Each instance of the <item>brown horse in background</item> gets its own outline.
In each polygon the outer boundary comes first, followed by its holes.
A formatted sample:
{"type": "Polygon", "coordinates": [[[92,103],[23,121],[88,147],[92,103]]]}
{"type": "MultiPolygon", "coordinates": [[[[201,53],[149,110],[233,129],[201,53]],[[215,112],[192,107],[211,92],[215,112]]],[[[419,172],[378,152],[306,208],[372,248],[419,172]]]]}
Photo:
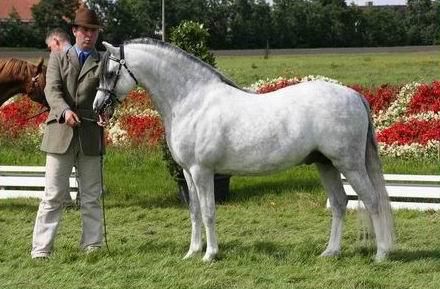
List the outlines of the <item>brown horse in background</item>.
{"type": "MultiPolygon", "coordinates": [[[[44,59],[40,58],[37,65],[25,61],[13,58],[9,59],[0,59],[0,106],[12,97],[18,94],[22,94],[27,96],[32,100],[43,105],[49,109],[49,107],[44,92],[46,72],[46,67],[44,64],[44,59]]],[[[65,194],[64,206],[71,206],[73,202],[68,191],[65,194]]],[[[79,206],[80,198],[79,191],[76,198],[76,206],[79,206]]],[[[31,117],[32,118],[42,113],[41,112],[31,117]]]]}
{"type": "Polygon", "coordinates": [[[41,57],[37,65],[32,64],[26,61],[10,58],[12,59],[0,59],[0,106],[16,94],[23,94],[28,96],[32,100],[48,107],[44,92],[45,82],[46,66],[43,65],[44,59],[41,57]]]}

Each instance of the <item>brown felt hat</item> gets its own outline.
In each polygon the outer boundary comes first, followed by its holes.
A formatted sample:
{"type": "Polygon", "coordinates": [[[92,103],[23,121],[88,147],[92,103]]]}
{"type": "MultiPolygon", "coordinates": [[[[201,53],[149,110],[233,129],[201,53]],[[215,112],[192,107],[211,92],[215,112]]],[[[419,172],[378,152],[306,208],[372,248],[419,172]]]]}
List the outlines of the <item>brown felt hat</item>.
{"type": "Polygon", "coordinates": [[[75,20],[74,21],[73,25],[74,25],[95,29],[101,29],[102,27],[99,20],[97,15],[96,12],[85,7],[80,7],[76,12],[75,20]]]}

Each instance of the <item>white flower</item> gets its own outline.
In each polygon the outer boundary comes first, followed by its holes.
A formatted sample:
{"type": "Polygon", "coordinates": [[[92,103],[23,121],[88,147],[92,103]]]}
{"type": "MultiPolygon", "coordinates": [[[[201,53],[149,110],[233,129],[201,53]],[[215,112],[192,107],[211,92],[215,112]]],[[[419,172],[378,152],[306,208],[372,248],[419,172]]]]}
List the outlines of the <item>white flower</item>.
{"type": "Polygon", "coordinates": [[[342,85],[342,83],[337,80],[329,78],[324,76],[318,75],[310,75],[303,77],[301,80],[301,82],[304,82],[316,80],[322,80],[328,82],[342,85]]]}
{"type": "Polygon", "coordinates": [[[113,144],[117,146],[121,146],[126,145],[129,141],[127,132],[121,128],[119,122],[115,122],[108,130],[109,136],[113,144]]]}
{"type": "Polygon", "coordinates": [[[406,112],[411,99],[419,86],[422,84],[413,82],[402,87],[397,97],[394,102],[393,101],[386,111],[379,111],[377,114],[373,115],[373,120],[376,128],[380,130],[390,126],[404,116],[406,112]]]}
{"type": "Polygon", "coordinates": [[[277,77],[279,78],[272,79],[266,78],[268,79],[264,80],[261,79],[254,83],[249,87],[244,87],[244,89],[249,90],[255,92],[259,89],[264,86],[277,84],[279,82],[285,81],[289,83],[296,84],[294,83],[305,82],[315,80],[321,80],[333,83],[340,84],[342,83],[338,81],[324,76],[318,75],[309,75],[302,78],[296,78],[298,77],[291,78],[277,77]]]}
{"type": "Polygon", "coordinates": [[[440,158],[440,141],[436,140],[431,140],[425,145],[417,143],[405,144],[406,145],[391,144],[379,143],[379,148],[380,154],[384,156],[397,157],[406,159],[421,158],[440,158]]]}

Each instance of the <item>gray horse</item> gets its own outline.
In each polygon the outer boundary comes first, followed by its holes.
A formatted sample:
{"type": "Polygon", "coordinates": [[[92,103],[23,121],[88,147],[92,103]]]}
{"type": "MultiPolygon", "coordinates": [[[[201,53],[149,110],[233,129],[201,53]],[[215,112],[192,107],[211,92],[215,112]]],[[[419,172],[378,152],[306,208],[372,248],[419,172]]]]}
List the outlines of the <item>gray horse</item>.
{"type": "Polygon", "coordinates": [[[215,206],[213,186],[214,173],[233,175],[251,175],[264,174],[305,163],[315,163],[330,200],[333,215],[329,244],[321,256],[335,256],[340,254],[343,219],[346,209],[347,199],[341,180],[340,173],[344,174],[363,202],[372,221],[377,245],[376,261],[382,261],[393,247],[393,221],[377,149],[377,145],[368,106],[364,98],[352,89],[336,84],[320,81],[311,81],[288,87],[262,95],[256,95],[238,88],[215,69],[175,47],[152,39],[140,39],[127,42],[120,49],[104,42],[107,52],[104,58],[102,75],[99,88],[94,103],[94,109],[109,118],[117,101],[121,102],[129,90],[138,84],[148,89],[155,105],[162,118],[166,133],[166,139],[174,159],[182,166],[190,192],[190,210],[192,231],[190,247],[185,259],[202,250],[202,222],[205,227],[207,246],[203,261],[212,261],[218,252],[218,246],[215,230],[215,206]]]}

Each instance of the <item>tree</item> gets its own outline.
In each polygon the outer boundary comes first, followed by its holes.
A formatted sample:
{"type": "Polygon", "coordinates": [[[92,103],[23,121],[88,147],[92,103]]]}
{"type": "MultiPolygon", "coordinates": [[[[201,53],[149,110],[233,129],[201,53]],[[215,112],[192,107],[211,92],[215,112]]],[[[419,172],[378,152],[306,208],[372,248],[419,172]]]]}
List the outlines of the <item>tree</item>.
{"type": "Polygon", "coordinates": [[[347,6],[344,0],[313,0],[309,6],[307,17],[307,41],[311,47],[337,47],[358,46],[361,42],[361,36],[358,25],[360,16],[362,15],[362,11],[357,6],[347,6]]]}
{"type": "Polygon", "coordinates": [[[407,40],[408,44],[413,45],[430,45],[434,43],[436,31],[436,27],[439,25],[435,22],[436,18],[436,13],[431,0],[408,0],[407,3],[406,28],[407,28],[407,40]]]}
{"type": "Polygon", "coordinates": [[[42,40],[41,40],[44,44],[44,39],[47,32],[54,28],[60,27],[70,33],[70,25],[73,21],[75,16],[75,12],[79,6],[79,1],[65,0],[42,0],[31,8],[33,17],[35,21],[35,26],[42,40]]]}
{"type": "Polygon", "coordinates": [[[347,7],[345,0],[317,0],[322,6],[333,5],[333,6],[342,7],[347,7]]]}
{"type": "Polygon", "coordinates": [[[403,45],[405,42],[405,32],[402,20],[403,16],[399,11],[391,9],[386,9],[373,7],[369,7],[365,12],[365,20],[363,24],[365,43],[368,46],[390,46],[403,45]]]}
{"type": "Polygon", "coordinates": [[[272,42],[273,35],[272,22],[272,11],[270,5],[266,1],[262,0],[258,0],[255,4],[253,14],[253,24],[255,28],[256,37],[255,38],[256,48],[266,48],[266,41],[272,42]]]}
{"type": "Polygon", "coordinates": [[[231,7],[230,38],[231,48],[263,48],[266,46],[266,42],[269,38],[271,29],[270,30],[271,21],[270,6],[265,1],[243,0],[236,0],[231,7]]]}
{"type": "Polygon", "coordinates": [[[435,27],[435,35],[434,44],[439,45],[440,43],[440,0],[434,0],[433,3],[434,22],[436,24],[435,27]]]}
{"type": "Polygon", "coordinates": [[[210,48],[219,49],[225,49],[230,47],[230,24],[232,16],[232,9],[233,0],[207,0],[207,6],[205,22],[207,28],[211,36],[208,43],[210,48]]]}
{"type": "MultiPolygon", "coordinates": [[[[114,43],[120,43],[128,39],[148,36],[149,37],[157,37],[161,29],[161,22],[162,18],[161,11],[161,0],[120,0],[116,1],[110,0],[86,0],[86,3],[92,8],[99,11],[102,19],[105,19],[103,37],[107,40],[114,43]]],[[[166,35],[183,20],[190,20],[197,21],[204,23],[207,7],[207,0],[175,0],[173,1],[165,1],[166,35]]]]}
{"type": "MultiPolygon", "coordinates": [[[[347,6],[345,0],[273,0],[272,7],[264,0],[166,0],[166,36],[182,21],[195,21],[204,25],[210,34],[208,45],[213,49],[248,48],[265,48],[267,40],[272,48],[318,47],[365,46],[402,45],[427,45],[440,43],[440,0],[409,0],[406,10],[373,7],[361,9],[355,5],[347,6]]],[[[79,4],[83,2],[98,13],[104,28],[98,41],[98,48],[102,38],[117,45],[129,39],[143,37],[158,37],[161,30],[161,0],[42,0],[32,8],[35,24],[21,23],[17,13],[13,14],[9,20],[0,24],[0,45],[27,46],[43,47],[45,35],[51,28],[60,27],[71,33],[71,24],[79,4]]]]}
{"type": "Polygon", "coordinates": [[[305,32],[307,25],[307,9],[311,2],[304,0],[290,1],[292,0],[273,0],[273,32],[275,36],[273,42],[273,47],[280,48],[308,47],[308,45],[304,39],[305,37],[305,32]]]}
{"type": "Polygon", "coordinates": [[[208,6],[208,1],[204,0],[174,0],[172,1],[166,1],[166,8],[165,12],[166,16],[166,21],[169,32],[174,28],[172,27],[176,27],[183,21],[193,21],[201,23],[205,23],[206,17],[206,13],[208,6]]]}
{"type": "Polygon", "coordinates": [[[342,6],[332,3],[325,5],[322,13],[326,20],[326,33],[323,37],[323,41],[325,38],[325,41],[322,46],[332,47],[345,46],[349,46],[350,40],[347,34],[353,24],[349,22],[351,18],[346,6],[342,6]]]}
{"type": "Polygon", "coordinates": [[[126,40],[134,38],[145,37],[145,36],[154,37],[159,25],[158,20],[159,22],[160,1],[119,0],[115,2],[111,0],[87,0],[86,2],[90,8],[96,10],[103,22],[103,28],[102,38],[109,42],[116,44],[122,43],[126,40]]]}
{"type": "Polygon", "coordinates": [[[15,47],[28,47],[39,46],[38,44],[40,43],[38,34],[34,33],[33,28],[31,24],[22,22],[19,15],[14,8],[9,15],[9,19],[5,22],[0,23],[0,46],[15,47]]]}

